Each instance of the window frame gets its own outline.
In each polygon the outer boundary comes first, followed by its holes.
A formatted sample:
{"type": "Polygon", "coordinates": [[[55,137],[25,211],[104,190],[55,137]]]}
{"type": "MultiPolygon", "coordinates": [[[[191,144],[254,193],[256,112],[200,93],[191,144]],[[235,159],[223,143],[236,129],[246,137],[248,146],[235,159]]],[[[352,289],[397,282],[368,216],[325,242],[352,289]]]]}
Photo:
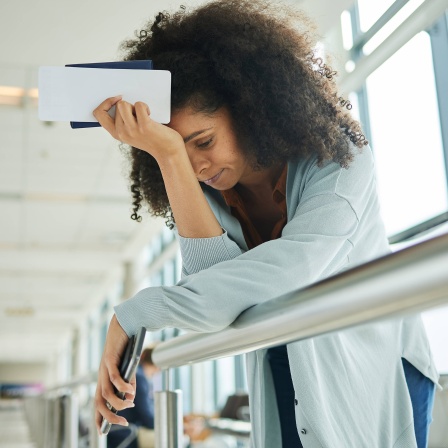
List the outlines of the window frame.
{"type": "MultiPolygon", "coordinates": [[[[433,68],[435,79],[439,117],[446,184],[448,192],[448,85],[446,81],[448,77],[448,8],[430,27],[425,30],[429,34],[433,61],[433,68]]],[[[357,63],[364,58],[363,46],[407,4],[410,0],[396,0],[378,19],[368,30],[362,32],[360,24],[360,17],[358,1],[347,11],[350,13],[353,45],[349,52],[350,59],[357,63]]],[[[359,89],[353,92],[357,95],[358,100],[360,121],[365,135],[371,146],[373,153],[375,153],[374,145],[371,141],[371,130],[368,97],[366,80],[359,89]]],[[[420,229],[427,230],[428,225],[437,225],[448,220],[448,211],[431,218],[409,229],[405,229],[397,234],[389,237],[390,242],[396,243],[407,237],[410,232],[414,234],[420,229]]]]}

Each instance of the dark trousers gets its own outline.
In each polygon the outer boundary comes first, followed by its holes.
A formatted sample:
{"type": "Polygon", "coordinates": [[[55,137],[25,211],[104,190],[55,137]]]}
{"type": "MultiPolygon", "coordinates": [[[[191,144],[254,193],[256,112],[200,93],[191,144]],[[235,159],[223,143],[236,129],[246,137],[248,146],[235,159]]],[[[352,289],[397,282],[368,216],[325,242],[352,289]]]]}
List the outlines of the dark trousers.
{"type": "Polygon", "coordinates": [[[430,424],[432,421],[432,412],[434,401],[435,389],[435,385],[430,379],[426,377],[417,369],[405,359],[403,357],[402,362],[408,387],[413,408],[414,422],[414,426],[418,448],[427,448],[428,443],[429,429],[430,424]]]}

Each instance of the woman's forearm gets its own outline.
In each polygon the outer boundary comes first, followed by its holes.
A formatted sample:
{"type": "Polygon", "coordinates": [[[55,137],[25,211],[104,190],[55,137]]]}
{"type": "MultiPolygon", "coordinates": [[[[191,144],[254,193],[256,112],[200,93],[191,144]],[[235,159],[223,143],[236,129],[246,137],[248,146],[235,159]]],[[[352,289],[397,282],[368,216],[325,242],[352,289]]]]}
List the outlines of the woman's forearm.
{"type": "Polygon", "coordinates": [[[219,236],[223,233],[222,228],[213,213],[207,201],[193,170],[186,151],[179,151],[178,154],[164,158],[158,162],[160,167],[169,201],[174,217],[179,235],[185,238],[209,238],[219,236]]]}

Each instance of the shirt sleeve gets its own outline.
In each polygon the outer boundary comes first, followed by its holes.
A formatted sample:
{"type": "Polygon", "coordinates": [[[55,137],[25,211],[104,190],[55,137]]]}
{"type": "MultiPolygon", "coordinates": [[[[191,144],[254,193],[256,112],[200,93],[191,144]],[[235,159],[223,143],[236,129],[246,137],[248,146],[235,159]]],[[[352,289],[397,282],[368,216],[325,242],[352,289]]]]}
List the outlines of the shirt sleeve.
{"type": "MultiPolygon", "coordinates": [[[[352,248],[350,240],[358,225],[358,217],[348,200],[335,193],[312,194],[300,202],[293,217],[284,228],[281,238],[267,242],[233,258],[229,259],[213,264],[215,245],[202,245],[196,256],[208,261],[204,264],[207,268],[183,278],[177,285],[169,287],[154,287],[143,289],[133,297],[114,308],[118,321],[128,335],[134,334],[140,326],[144,326],[150,331],[171,327],[200,332],[209,332],[221,330],[233,322],[241,312],[252,306],[309,285],[342,269],[348,262],[348,256],[352,248]]],[[[221,247],[225,248],[225,242],[220,241],[221,247]]]]}
{"type": "Polygon", "coordinates": [[[221,236],[209,238],[186,238],[181,236],[176,232],[179,243],[182,261],[182,277],[187,276],[198,272],[208,268],[220,262],[230,260],[242,254],[243,250],[232,240],[224,229],[221,236]]]}

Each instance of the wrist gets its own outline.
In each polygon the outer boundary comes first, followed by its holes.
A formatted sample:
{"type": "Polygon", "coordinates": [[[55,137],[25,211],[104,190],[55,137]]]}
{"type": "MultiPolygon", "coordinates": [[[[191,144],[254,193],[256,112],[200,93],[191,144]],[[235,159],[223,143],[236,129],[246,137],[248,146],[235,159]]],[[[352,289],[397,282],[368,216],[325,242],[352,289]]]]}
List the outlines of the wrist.
{"type": "Polygon", "coordinates": [[[160,169],[161,169],[162,173],[167,172],[174,172],[180,169],[184,172],[186,168],[191,168],[191,163],[188,157],[188,155],[184,145],[182,148],[177,148],[177,150],[167,151],[161,154],[160,157],[155,157],[160,169]]]}

